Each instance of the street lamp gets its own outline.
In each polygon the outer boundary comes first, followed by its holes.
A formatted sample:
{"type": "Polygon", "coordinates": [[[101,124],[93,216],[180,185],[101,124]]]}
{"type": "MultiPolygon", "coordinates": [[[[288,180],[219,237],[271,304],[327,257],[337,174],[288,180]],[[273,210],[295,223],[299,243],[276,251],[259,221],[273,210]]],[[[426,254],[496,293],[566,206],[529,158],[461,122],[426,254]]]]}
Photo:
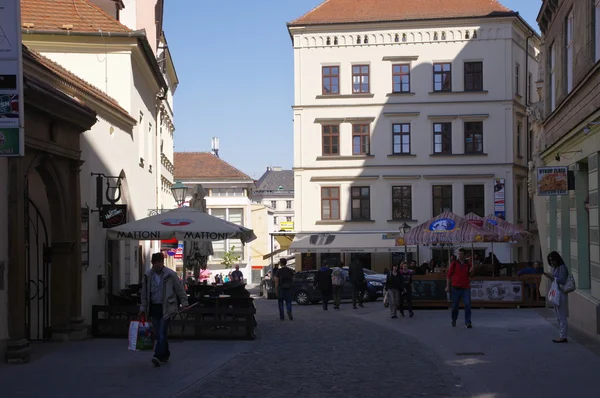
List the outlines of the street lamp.
{"type": "Polygon", "coordinates": [[[176,202],[178,207],[181,207],[185,201],[188,188],[188,187],[183,184],[179,181],[178,181],[171,187],[171,191],[174,198],[176,202]]]}
{"type": "Polygon", "coordinates": [[[405,250],[404,254],[404,260],[407,261],[407,246],[405,236],[411,229],[411,226],[404,222],[402,226],[400,227],[399,228],[403,235],[405,245],[404,246],[405,250]]]}

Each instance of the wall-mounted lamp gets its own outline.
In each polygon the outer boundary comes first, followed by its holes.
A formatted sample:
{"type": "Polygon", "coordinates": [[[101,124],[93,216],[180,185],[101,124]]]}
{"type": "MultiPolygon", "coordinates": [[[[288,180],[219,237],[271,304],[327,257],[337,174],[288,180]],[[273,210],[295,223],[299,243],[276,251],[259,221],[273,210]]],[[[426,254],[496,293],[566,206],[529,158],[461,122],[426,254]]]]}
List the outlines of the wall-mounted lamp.
{"type": "Polygon", "coordinates": [[[583,129],[583,131],[584,135],[588,135],[591,131],[591,126],[598,125],[600,125],[600,122],[589,122],[583,129]]]}
{"type": "MultiPolygon", "coordinates": [[[[555,154],[555,159],[558,163],[561,159],[561,155],[572,154],[581,153],[582,151],[583,150],[579,150],[575,151],[567,151],[555,154]]],[[[567,157],[567,159],[572,159],[574,156],[574,154],[571,158],[567,157]]]]}

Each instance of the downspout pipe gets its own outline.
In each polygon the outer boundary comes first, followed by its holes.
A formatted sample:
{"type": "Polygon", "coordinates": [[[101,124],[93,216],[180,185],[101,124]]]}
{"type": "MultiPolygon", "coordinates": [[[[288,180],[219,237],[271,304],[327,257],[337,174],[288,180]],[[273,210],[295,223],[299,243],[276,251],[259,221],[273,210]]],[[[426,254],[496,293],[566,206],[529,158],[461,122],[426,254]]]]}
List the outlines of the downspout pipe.
{"type": "MultiPolygon", "coordinates": [[[[526,54],[525,73],[526,83],[525,102],[527,108],[530,102],[530,91],[531,87],[529,85],[529,40],[536,35],[533,31],[530,31],[529,35],[526,39],[526,54]]],[[[531,151],[530,144],[530,132],[529,117],[526,112],[526,121],[525,125],[527,129],[526,134],[526,156],[527,162],[531,161],[530,152],[531,151]]],[[[529,196],[527,201],[526,218],[526,230],[529,231],[530,229],[530,221],[531,213],[530,215],[529,196]]]]}

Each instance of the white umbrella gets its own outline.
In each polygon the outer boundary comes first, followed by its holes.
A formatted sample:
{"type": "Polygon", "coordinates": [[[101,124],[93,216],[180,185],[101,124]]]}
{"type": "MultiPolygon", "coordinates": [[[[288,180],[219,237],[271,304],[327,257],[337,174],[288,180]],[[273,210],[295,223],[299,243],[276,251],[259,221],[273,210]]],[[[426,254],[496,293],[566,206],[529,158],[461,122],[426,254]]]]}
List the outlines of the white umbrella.
{"type": "Polygon", "coordinates": [[[121,225],[107,230],[108,238],[114,240],[165,240],[174,239],[186,241],[196,240],[207,241],[218,241],[228,239],[239,239],[244,243],[255,240],[256,236],[252,230],[218,218],[190,207],[183,207],[174,210],[121,225]]]}

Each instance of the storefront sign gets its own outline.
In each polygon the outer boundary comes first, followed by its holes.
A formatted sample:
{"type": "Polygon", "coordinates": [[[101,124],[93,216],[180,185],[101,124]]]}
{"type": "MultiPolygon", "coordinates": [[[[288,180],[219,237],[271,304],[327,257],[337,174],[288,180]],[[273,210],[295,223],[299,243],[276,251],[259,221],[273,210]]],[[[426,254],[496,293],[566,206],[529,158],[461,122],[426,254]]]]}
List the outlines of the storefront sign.
{"type": "Polygon", "coordinates": [[[280,222],[280,230],[288,232],[290,232],[294,230],[294,222],[292,221],[287,221],[283,222],[280,222]]]}
{"type": "Polygon", "coordinates": [[[505,179],[495,179],[494,190],[494,214],[495,216],[504,220],[506,218],[505,195],[505,179]]]}
{"type": "Polygon", "coordinates": [[[523,300],[522,283],[521,281],[491,280],[475,280],[471,282],[471,297],[472,301],[500,302],[520,302],[523,300]]]}
{"type": "Polygon", "coordinates": [[[178,244],[177,248],[175,252],[174,259],[183,259],[184,247],[184,243],[178,243],[178,244]]]}
{"type": "Polygon", "coordinates": [[[102,224],[103,228],[111,228],[119,226],[125,224],[127,221],[127,205],[106,205],[101,208],[100,212],[100,216],[102,220],[102,224]]]}
{"type": "Polygon", "coordinates": [[[568,167],[564,166],[557,166],[553,167],[541,167],[537,169],[537,176],[538,196],[555,196],[568,195],[568,167]]]}
{"type": "Polygon", "coordinates": [[[0,157],[24,156],[24,132],[23,128],[24,116],[23,112],[22,59],[22,53],[20,19],[20,0],[0,0],[0,157]]]}

